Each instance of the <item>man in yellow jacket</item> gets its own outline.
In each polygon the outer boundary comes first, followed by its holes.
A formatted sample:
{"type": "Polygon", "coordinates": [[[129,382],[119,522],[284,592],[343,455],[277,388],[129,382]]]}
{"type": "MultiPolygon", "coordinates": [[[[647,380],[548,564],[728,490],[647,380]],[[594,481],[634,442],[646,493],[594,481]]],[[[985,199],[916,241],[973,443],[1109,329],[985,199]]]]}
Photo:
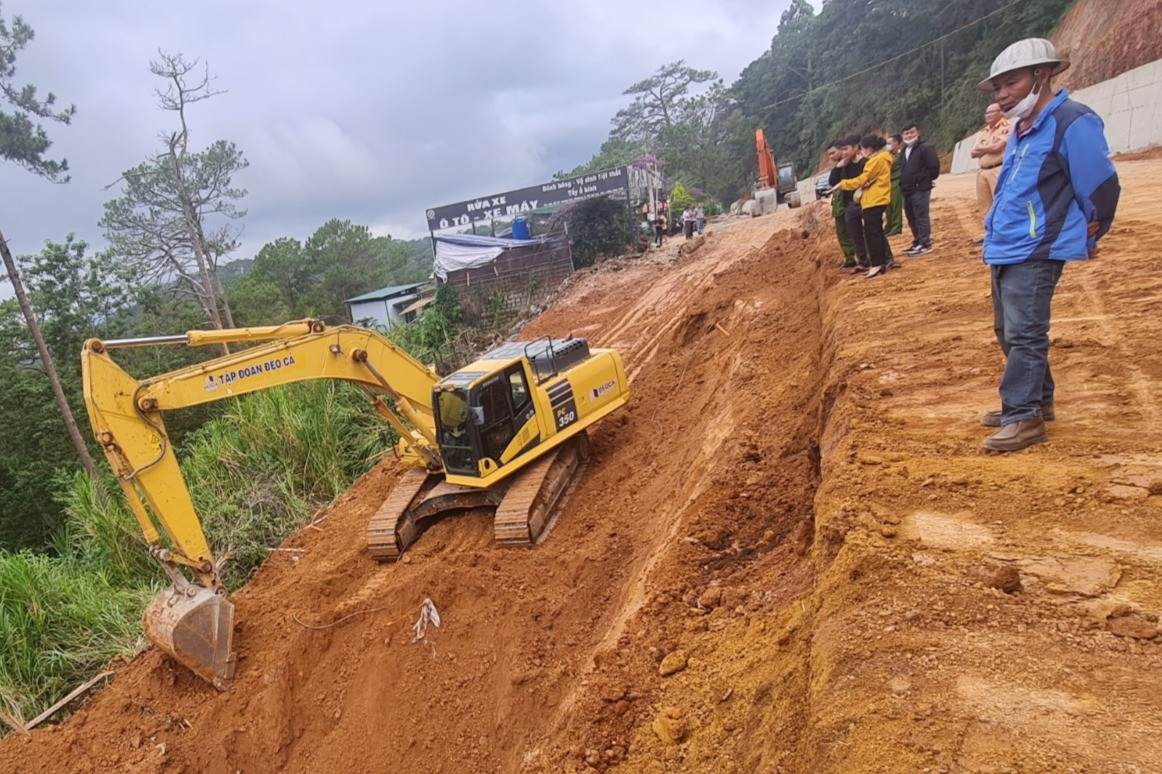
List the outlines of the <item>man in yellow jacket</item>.
{"type": "Polygon", "coordinates": [[[860,200],[865,238],[870,257],[871,267],[864,278],[871,279],[882,275],[894,261],[884,229],[884,215],[891,200],[891,172],[893,160],[892,154],[885,150],[886,140],[876,135],[868,135],[861,140],[860,145],[867,158],[862,173],[858,176],[840,181],[833,190],[860,191],[860,200]]]}

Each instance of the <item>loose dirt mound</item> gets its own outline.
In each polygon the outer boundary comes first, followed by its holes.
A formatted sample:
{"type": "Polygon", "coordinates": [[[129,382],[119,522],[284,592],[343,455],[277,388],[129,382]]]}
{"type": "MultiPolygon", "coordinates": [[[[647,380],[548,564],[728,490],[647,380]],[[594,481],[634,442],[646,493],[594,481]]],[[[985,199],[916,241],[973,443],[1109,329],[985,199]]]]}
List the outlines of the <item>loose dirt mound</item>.
{"type": "Polygon", "coordinates": [[[1070,59],[1071,67],[1054,82],[1056,86],[1077,90],[1114,77],[1126,71],[1162,58],[1162,3],[1157,0],[1077,0],[1053,35],[1060,54],[1070,59]]]}
{"type": "Polygon", "coordinates": [[[554,772],[1149,771],[1162,759],[1162,652],[1156,624],[1162,601],[1162,416],[1155,396],[1162,360],[1154,335],[1162,304],[1157,196],[1162,160],[1123,163],[1125,204],[1097,262],[1067,270],[1055,306],[1053,362],[1060,390],[1050,444],[1008,457],[982,456],[977,413],[994,405],[1000,359],[991,332],[987,274],[974,254],[973,177],[942,178],[933,204],[938,251],[872,283],[840,273],[826,204],[711,229],[701,249],[679,260],[675,251],[577,274],[557,304],[521,335],[574,334],[622,351],[632,380],[632,404],[595,428],[593,458],[545,544],[529,551],[494,547],[487,517],[471,514],[434,524],[400,565],[378,566],[362,554],[363,526],[397,475],[389,462],[359,481],[318,528],[302,531],[237,596],[239,679],[222,695],[150,651],[119,672],[114,683],[64,725],[0,741],[0,771],[233,771],[554,772]],[[425,597],[437,604],[444,625],[416,644],[410,628],[425,597]]]}

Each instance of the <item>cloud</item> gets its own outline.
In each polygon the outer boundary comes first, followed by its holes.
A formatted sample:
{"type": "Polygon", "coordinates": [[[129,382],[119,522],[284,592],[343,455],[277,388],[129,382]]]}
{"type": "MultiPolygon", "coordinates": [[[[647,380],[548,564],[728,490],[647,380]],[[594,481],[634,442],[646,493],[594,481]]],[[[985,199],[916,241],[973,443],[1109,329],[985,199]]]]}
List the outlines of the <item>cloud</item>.
{"type": "Polygon", "coordinates": [[[7,195],[0,226],[16,253],[39,251],[45,239],[59,240],[72,231],[96,246],[104,245],[98,223],[104,202],[118,194],[106,186],[159,149],[159,135],[175,127],[175,115],[159,110],[154,90],[165,85],[147,70],[160,48],[206,62],[221,94],[189,108],[192,143],[201,148],[220,138],[234,141],[251,164],[234,181],[248,191],[240,258],[252,255],[266,242],[283,235],[304,239],[331,217],[346,218],[404,239],[425,234],[424,211],[429,207],[537,183],[587,160],[607,136],[612,115],[629,100],[621,92],[662,65],[683,57],[692,66],[717,70],[729,82],[768,47],[786,0],[757,5],[745,0],[680,0],[662,5],[586,0],[565,3],[498,1],[486,5],[439,0],[409,4],[346,0],[323,4],[301,0],[209,0],[197,3],[150,3],[146,13],[138,0],[8,0],[1,9],[6,18],[22,14],[37,36],[17,59],[17,78],[78,107],[72,126],[46,126],[54,142],[52,157],[67,156],[74,174],[69,185],[52,185],[10,164],[0,165],[0,184],[7,195]]]}

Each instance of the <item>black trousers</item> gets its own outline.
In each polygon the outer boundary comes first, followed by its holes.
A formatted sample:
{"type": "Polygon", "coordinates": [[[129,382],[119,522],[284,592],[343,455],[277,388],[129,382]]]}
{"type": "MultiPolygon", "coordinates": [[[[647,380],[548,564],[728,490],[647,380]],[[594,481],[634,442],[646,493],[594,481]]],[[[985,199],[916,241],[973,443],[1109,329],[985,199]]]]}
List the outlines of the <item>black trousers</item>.
{"type": "Polygon", "coordinates": [[[931,197],[931,189],[913,192],[904,196],[904,204],[905,214],[916,245],[931,246],[930,195],[931,197]]]}
{"type": "Polygon", "coordinates": [[[862,212],[859,203],[850,202],[844,205],[844,219],[848,234],[853,244],[859,265],[868,266],[868,250],[864,230],[862,212]]]}
{"type": "Polygon", "coordinates": [[[862,213],[864,235],[870,255],[872,266],[885,266],[894,259],[885,233],[884,218],[887,209],[887,205],[863,208],[862,213]]]}

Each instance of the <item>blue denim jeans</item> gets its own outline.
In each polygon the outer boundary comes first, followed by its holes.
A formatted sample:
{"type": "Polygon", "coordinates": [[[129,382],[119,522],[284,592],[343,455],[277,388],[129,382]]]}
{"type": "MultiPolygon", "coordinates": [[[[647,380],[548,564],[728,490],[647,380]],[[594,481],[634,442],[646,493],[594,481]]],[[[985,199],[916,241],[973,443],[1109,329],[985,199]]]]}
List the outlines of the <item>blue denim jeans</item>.
{"type": "Polygon", "coordinates": [[[1036,260],[1015,264],[991,267],[995,335],[1006,356],[1006,366],[999,389],[1002,405],[1002,424],[1041,417],[1041,404],[1053,401],[1055,387],[1048,361],[1051,300],[1064,265],[1061,261],[1036,260]]]}

